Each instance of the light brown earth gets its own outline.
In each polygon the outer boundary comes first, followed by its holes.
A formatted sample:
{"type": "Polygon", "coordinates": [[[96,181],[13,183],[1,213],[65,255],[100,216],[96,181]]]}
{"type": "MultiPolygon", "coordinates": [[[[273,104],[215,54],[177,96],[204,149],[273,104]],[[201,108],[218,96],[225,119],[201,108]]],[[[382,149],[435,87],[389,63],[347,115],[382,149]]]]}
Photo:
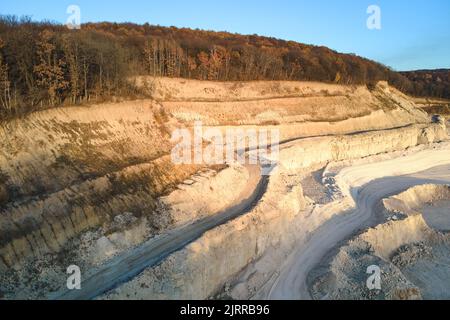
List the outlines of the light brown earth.
{"type": "MultiPolygon", "coordinates": [[[[44,111],[2,124],[0,133],[0,293],[8,298],[79,298],[204,299],[216,295],[237,298],[305,298],[306,276],[325,255],[330,244],[320,239],[330,225],[343,228],[329,230],[335,243],[351,235],[371,217],[367,212],[356,219],[349,213],[359,201],[352,192],[377,178],[410,174],[450,163],[448,137],[444,123],[436,123],[408,97],[382,82],[371,91],[364,87],[302,82],[272,82],[226,83],[157,78],[138,78],[138,82],[153,94],[153,99],[82,107],[70,107],[44,111]],[[268,179],[257,178],[250,167],[231,164],[217,166],[195,165],[174,165],[169,155],[175,142],[169,139],[174,129],[191,128],[198,119],[206,126],[221,129],[279,129],[282,142],[277,168],[268,179]],[[66,267],[70,264],[80,265],[85,286],[79,293],[65,290],[66,267]],[[292,261],[299,250],[308,262],[301,269],[283,261],[292,261]]],[[[371,199],[365,206],[372,207],[371,199]]]]}
{"type": "MultiPolygon", "coordinates": [[[[450,285],[448,281],[450,274],[450,238],[445,226],[448,221],[450,186],[446,185],[425,184],[413,187],[402,193],[384,200],[379,210],[386,215],[387,219],[374,228],[366,231],[349,241],[346,245],[342,246],[328,264],[312,272],[310,289],[313,297],[319,299],[450,299],[450,285]],[[381,289],[370,290],[366,285],[366,281],[369,276],[366,272],[367,268],[372,265],[378,265],[381,269],[381,289]],[[427,215],[423,213],[424,206],[429,209],[431,207],[438,209],[429,211],[427,215]],[[438,223],[444,221],[444,226],[438,223]]],[[[450,166],[445,166],[434,172],[422,173],[423,175],[440,173],[439,178],[440,182],[450,181],[448,173],[450,166]]]]}

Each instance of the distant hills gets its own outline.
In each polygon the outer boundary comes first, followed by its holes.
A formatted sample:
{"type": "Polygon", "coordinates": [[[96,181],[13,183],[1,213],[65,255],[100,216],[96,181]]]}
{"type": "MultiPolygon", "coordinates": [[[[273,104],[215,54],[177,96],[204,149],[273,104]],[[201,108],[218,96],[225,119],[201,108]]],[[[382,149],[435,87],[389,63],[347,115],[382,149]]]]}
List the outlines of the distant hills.
{"type": "Polygon", "coordinates": [[[406,77],[412,82],[414,87],[412,93],[418,92],[422,96],[444,98],[450,98],[450,69],[437,69],[435,70],[421,70],[406,72],[401,72],[402,75],[406,77]]]}

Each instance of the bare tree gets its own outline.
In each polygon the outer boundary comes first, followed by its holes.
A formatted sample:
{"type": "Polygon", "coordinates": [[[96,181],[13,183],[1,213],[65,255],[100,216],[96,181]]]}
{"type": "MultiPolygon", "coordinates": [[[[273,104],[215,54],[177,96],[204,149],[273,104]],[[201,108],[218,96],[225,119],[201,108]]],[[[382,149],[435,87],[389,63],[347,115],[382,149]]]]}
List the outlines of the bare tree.
{"type": "Polygon", "coordinates": [[[50,30],[45,30],[40,33],[40,37],[37,41],[37,46],[38,48],[37,52],[39,59],[39,64],[34,67],[34,72],[36,73],[38,80],[38,85],[46,89],[49,97],[49,105],[54,106],[58,101],[60,91],[68,87],[68,82],[65,80],[63,67],[65,66],[65,62],[61,59],[59,59],[55,51],[56,47],[52,42],[54,35],[50,30]]]}
{"type": "Polygon", "coordinates": [[[71,101],[73,104],[77,103],[78,98],[80,95],[80,76],[81,72],[80,55],[79,45],[77,41],[68,35],[63,36],[63,43],[64,53],[66,58],[69,71],[70,86],[71,96],[71,101]]]}
{"type": "MultiPolygon", "coordinates": [[[[1,105],[4,110],[6,114],[10,114],[12,110],[11,98],[10,91],[10,83],[8,75],[8,65],[4,63],[3,58],[3,56],[0,51],[0,99],[1,105]]],[[[4,42],[1,38],[0,41],[0,50],[5,46],[4,42]]]]}

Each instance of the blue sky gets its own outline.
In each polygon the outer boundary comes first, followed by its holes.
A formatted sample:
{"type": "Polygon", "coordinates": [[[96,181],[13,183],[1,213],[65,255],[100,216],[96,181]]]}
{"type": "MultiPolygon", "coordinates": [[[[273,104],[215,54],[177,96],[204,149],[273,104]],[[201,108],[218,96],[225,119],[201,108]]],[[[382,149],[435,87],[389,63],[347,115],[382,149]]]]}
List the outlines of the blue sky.
{"type": "Polygon", "coordinates": [[[52,20],[64,23],[68,16],[66,12],[68,5],[74,4],[80,6],[82,22],[104,21],[145,23],[212,30],[264,35],[311,44],[327,46],[340,52],[353,53],[381,62],[398,70],[408,70],[430,68],[450,68],[450,0],[277,0],[229,0],[225,1],[205,0],[89,0],[2,0],[0,7],[0,14],[30,15],[36,20],[52,20]],[[378,5],[381,9],[381,30],[369,30],[366,26],[368,5],[378,5]]]}

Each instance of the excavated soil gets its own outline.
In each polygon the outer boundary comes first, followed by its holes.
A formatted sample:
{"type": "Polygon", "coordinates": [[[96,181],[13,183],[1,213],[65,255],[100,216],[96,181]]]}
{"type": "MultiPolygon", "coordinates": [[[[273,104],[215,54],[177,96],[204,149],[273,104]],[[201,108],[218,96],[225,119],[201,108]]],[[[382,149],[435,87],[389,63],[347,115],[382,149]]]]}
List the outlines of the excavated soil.
{"type": "Polygon", "coordinates": [[[450,235],[448,231],[448,226],[450,207],[450,185],[421,185],[409,189],[401,194],[384,199],[381,208],[387,222],[380,224],[376,227],[363,232],[348,242],[330,252],[319,268],[312,271],[309,275],[309,288],[312,297],[316,299],[384,299],[406,300],[415,299],[450,299],[450,293],[450,235]],[[375,265],[381,269],[381,288],[369,289],[366,282],[369,276],[367,268],[375,265]]]}
{"type": "MultiPolygon", "coordinates": [[[[66,268],[70,263],[80,266],[84,274],[92,274],[91,289],[97,293],[96,281],[107,282],[113,289],[101,298],[186,299],[203,299],[212,296],[225,286],[230,296],[244,298],[261,296],[259,289],[277,278],[273,262],[286,260],[290,253],[309,241],[325,223],[351,208],[350,185],[378,176],[372,171],[368,174],[354,173],[336,180],[329,170],[329,163],[352,161],[384,154],[391,158],[410,152],[411,161],[395,160],[388,168],[398,166],[410,173],[448,162],[446,124],[434,122],[406,96],[382,82],[372,90],[359,86],[346,86],[316,83],[275,81],[239,83],[210,82],[160,78],[156,79],[138,78],[138,82],[149,89],[153,99],[80,107],[67,107],[37,112],[23,118],[1,123],[0,131],[0,294],[7,298],[55,298],[65,288],[66,268]],[[220,129],[278,129],[282,142],[277,168],[269,178],[261,179],[253,167],[230,164],[213,166],[199,165],[175,165],[169,156],[175,142],[170,139],[174,129],[191,128],[198,119],[206,126],[220,129]],[[155,243],[186,234],[186,230],[193,232],[176,251],[167,241],[168,253],[162,252],[156,266],[140,260],[155,243]],[[114,273],[108,271],[129,262],[129,266],[114,273]],[[241,274],[243,281],[230,285],[241,274]],[[211,226],[197,234],[197,227],[211,226]],[[428,158],[427,147],[434,160],[428,158]],[[222,220],[230,213],[233,218],[222,220]]],[[[423,209],[425,220],[444,226],[440,213],[446,202],[435,202],[433,207],[423,209]]]]}

